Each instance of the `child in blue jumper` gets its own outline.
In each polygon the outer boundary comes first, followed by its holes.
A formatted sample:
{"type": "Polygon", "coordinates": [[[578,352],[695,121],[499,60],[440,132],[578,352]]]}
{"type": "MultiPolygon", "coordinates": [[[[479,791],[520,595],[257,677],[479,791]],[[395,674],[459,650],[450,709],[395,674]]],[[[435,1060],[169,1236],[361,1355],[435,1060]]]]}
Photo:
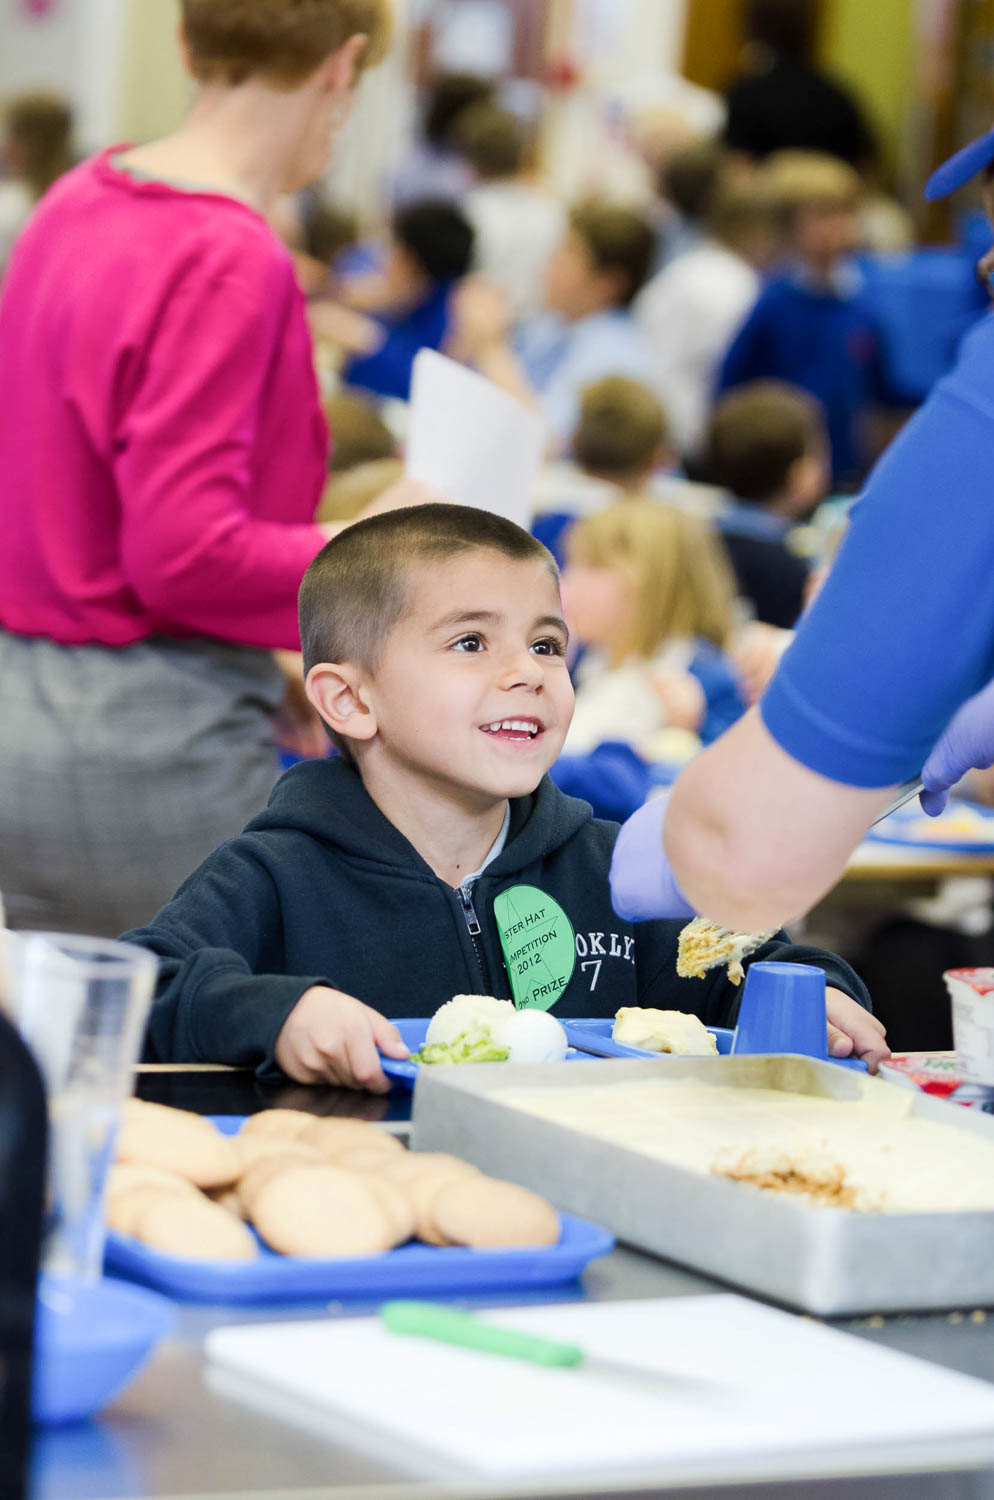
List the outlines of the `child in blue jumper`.
{"type": "Polygon", "coordinates": [[[833,483],[840,489],[856,489],[873,457],[867,429],[875,406],[888,401],[877,318],[862,288],[859,272],[850,258],[859,244],[858,206],[862,183],[854,170],[835,158],[802,152],[782,152],[765,167],[787,253],[783,266],[770,278],[725,354],[718,382],[720,392],[759,379],[776,379],[799,386],[817,399],[824,410],[830,443],[833,483]]]}
{"type": "MultiPolygon", "coordinates": [[[[721,972],[693,981],[675,975],[678,920],[632,924],[614,916],[606,877],[618,825],[594,821],[588,805],[561,794],[545,774],[562,747],[573,708],[557,572],[549,552],[525,531],[487,512],[436,503],[382,514],[347,528],[316,557],[301,586],[300,613],[308,693],[342,755],[295,766],[279,781],[267,809],[205,862],[147,928],[128,936],[160,955],[160,977],[147,1036],[149,1058],[275,1066],[297,1080],[386,1090],[377,1052],[403,1058],[407,1051],[389,1017],[430,1014],[455,993],[472,992],[528,1000],[567,1016],[606,1016],[627,1004],[692,1010],[712,1025],[733,1022],[740,993],[721,972]],[[542,942],[554,925],[558,941],[542,942]]],[[[823,951],[795,946],[780,932],[757,956],[813,962],[827,971],[832,1050],[876,1058],[886,1053],[865,989],[849,967],[823,951]]]]}

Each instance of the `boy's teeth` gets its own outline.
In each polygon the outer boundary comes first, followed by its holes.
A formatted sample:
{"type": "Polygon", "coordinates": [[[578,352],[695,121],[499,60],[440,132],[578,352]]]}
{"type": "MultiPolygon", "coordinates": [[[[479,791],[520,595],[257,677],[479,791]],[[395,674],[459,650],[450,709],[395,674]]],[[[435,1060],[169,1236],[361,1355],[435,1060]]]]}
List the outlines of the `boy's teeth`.
{"type": "Polygon", "coordinates": [[[535,722],[518,720],[503,720],[486,725],[485,729],[490,732],[497,732],[503,730],[509,731],[526,732],[534,735],[539,731],[535,722]]]}

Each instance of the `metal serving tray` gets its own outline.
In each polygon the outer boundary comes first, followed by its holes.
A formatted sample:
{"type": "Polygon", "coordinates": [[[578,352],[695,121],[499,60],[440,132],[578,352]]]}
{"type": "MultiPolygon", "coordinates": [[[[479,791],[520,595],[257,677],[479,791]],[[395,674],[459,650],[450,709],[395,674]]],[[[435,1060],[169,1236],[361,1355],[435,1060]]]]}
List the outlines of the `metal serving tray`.
{"type": "MultiPolygon", "coordinates": [[[[627,1083],[691,1078],[732,1088],[759,1087],[845,1100],[891,1085],[800,1056],[706,1058],[662,1057],[649,1062],[595,1061],[580,1069],[493,1064],[423,1070],[415,1088],[412,1146],[419,1150],[451,1150],[495,1176],[516,1181],[545,1194],[561,1208],[604,1224],[624,1241],[787,1305],[824,1316],[833,1316],[994,1305],[994,1212],[923,1214],[865,1214],[758,1191],[723,1178],[693,1172],[533,1115],[501,1099],[506,1090],[613,1087],[622,1095],[627,1083]]],[[[913,1099],[910,1113],[994,1141],[994,1118],[921,1094],[913,1099]]]]}

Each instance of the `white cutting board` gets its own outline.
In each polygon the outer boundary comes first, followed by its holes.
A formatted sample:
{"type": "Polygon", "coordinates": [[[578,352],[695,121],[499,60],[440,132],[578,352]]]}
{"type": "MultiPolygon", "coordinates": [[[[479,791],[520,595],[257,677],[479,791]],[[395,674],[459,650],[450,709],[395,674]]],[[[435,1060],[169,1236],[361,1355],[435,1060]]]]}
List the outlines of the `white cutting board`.
{"type": "Polygon", "coordinates": [[[685,1391],[571,1370],[556,1370],[387,1332],[375,1317],[215,1329],[205,1341],[208,1360],[240,1376],[239,1388],[256,1401],[281,1392],[276,1408],[306,1421],[306,1409],[335,1413],[337,1430],[358,1442],[389,1436],[389,1452],[450,1472],[517,1478],[583,1471],[587,1477],[624,1470],[663,1471],[676,1477],[863,1470],[936,1456],[936,1443],[947,1460],[979,1462],[994,1459],[994,1387],[734,1295],[710,1295],[659,1300],[529,1307],[480,1314],[487,1320],[582,1344],[588,1353],[698,1379],[685,1391]]]}
{"type": "Polygon", "coordinates": [[[545,445],[545,430],[542,418],[491,381],[432,350],[421,349],[414,360],[406,445],[406,470],[411,477],[422,481],[453,502],[498,513],[527,529],[532,515],[534,491],[545,445]]]}

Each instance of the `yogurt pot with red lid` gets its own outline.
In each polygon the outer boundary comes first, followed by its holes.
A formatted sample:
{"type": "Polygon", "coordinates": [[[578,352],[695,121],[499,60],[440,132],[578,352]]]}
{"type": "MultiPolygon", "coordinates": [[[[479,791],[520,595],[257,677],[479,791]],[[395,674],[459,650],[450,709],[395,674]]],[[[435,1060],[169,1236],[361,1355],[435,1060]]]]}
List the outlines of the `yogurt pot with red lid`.
{"type": "Polygon", "coordinates": [[[977,967],[946,971],[943,976],[951,999],[953,1035],[959,1074],[964,1081],[994,1087],[994,967],[977,967]]]}

